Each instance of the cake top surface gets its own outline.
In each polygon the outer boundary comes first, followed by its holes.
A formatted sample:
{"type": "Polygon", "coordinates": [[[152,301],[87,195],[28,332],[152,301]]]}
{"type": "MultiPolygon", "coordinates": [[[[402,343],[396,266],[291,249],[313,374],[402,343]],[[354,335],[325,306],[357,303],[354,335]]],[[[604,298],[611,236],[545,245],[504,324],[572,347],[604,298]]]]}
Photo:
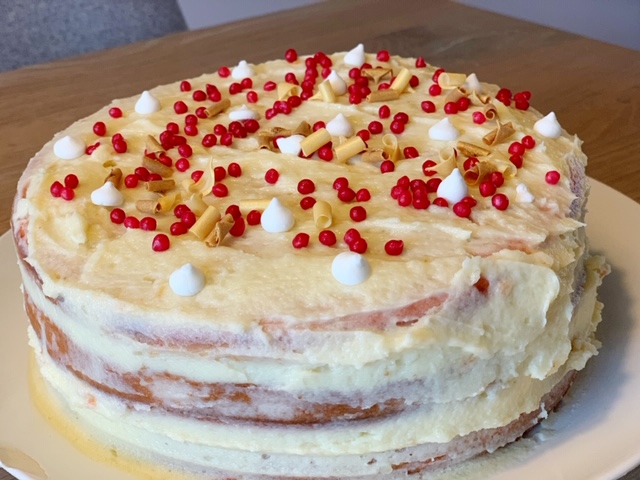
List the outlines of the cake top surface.
{"type": "MultiPolygon", "coordinates": [[[[563,131],[553,113],[544,116],[529,107],[530,92],[511,92],[479,81],[476,76],[441,71],[420,59],[366,53],[359,46],[349,52],[296,56],[255,65],[241,61],[234,67],[146,91],[134,97],[118,100],[56,135],[32,160],[21,181],[13,217],[14,230],[24,229],[29,262],[43,282],[43,292],[53,298],[72,289],[79,306],[100,301],[104,308],[129,312],[131,319],[154,312],[157,322],[170,324],[176,315],[197,323],[216,321],[221,329],[242,330],[256,324],[317,325],[340,320],[353,331],[372,319],[360,313],[441,304],[452,291],[462,292],[471,285],[482,291],[482,277],[505,268],[557,272],[576,259],[558,243],[581,227],[571,166],[586,163],[579,140],[563,131]]],[[[547,303],[557,292],[557,285],[547,281],[539,295],[547,303]]]]}

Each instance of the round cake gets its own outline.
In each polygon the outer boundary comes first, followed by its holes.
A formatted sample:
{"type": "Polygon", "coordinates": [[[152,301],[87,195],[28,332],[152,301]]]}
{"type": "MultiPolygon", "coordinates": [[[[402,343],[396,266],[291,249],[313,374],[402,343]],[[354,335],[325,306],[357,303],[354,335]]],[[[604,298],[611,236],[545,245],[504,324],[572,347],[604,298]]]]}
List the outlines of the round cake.
{"type": "Polygon", "coordinates": [[[443,71],[418,59],[367,53],[360,44],[348,52],[302,56],[289,49],[284,58],[255,65],[242,61],[211,74],[150,89],[135,97],[115,101],[56,135],[30,162],[19,183],[12,218],[32,345],[40,373],[51,390],[63,400],[71,417],[125,453],[212,478],[401,478],[461,461],[517,440],[560,402],[577,373],[600,346],[594,335],[602,310],[595,293],[608,269],[602,258],[590,255],[583,223],[588,187],[580,139],[565,132],[553,112],[544,115],[530,108],[531,92],[515,92],[479,81],[477,76],[443,71]]]}

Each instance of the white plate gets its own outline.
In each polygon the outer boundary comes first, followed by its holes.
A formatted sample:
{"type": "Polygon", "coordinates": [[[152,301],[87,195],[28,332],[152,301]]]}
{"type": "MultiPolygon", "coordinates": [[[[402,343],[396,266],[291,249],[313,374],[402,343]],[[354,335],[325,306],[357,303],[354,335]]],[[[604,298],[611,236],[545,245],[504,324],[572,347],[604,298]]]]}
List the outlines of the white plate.
{"type": "MultiPolygon", "coordinates": [[[[604,253],[612,267],[612,274],[606,278],[599,295],[605,304],[604,319],[598,332],[603,344],[600,354],[589,362],[570,392],[570,398],[526,442],[518,442],[511,449],[519,452],[514,456],[505,455],[485,478],[490,477],[499,480],[552,480],[557,479],[586,480],[611,480],[619,478],[640,462],[640,304],[640,205],[599,182],[592,181],[588,229],[593,251],[604,253]]],[[[0,461],[5,461],[6,448],[14,448],[36,459],[52,480],[122,480],[125,474],[83,456],[42,419],[29,400],[27,380],[27,362],[26,317],[23,312],[19,277],[11,237],[7,233],[0,238],[0,304],[2,308],[2,327],[0,335],[0,461]]],[[[25,480],[33,477],[20,475],[25,480]]]]}

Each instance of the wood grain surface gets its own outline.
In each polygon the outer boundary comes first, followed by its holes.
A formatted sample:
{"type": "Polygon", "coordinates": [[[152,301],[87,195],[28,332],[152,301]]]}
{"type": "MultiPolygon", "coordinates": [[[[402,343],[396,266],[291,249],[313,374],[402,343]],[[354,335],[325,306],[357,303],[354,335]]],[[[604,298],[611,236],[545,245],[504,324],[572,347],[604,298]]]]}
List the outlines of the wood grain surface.
{"type": "MultiPolygon", "coordinates": [[[[331,0],[306,7],[208,29],[176,34],[160,39],[0,74],[0,232],[6,232],[16,183],[28,160],[56,133],[74,121],[93,112],[113,99],[134,95],[147,88],[212,71],[223,65],[235,65],[239,59],[258,62],[283,56],[285,49],[292,47],[302,53],[346,51],[361,41],[369,52],[386,48],[394,54],[409,56],[424,56],[428,62],[451,71],[476,72],[479,78],[515,90],[531,90],[533,107],[543,112],[554,111],[565,129],[580,136],[589,159],[588,174],[640,202],[640,53],[445,1],[397,0],[392,2],[381,0],[331,0]]],[[[625,476],[624,480],[640,480],[638,469],[625,476]]],[[[0,480],[13,479],[5,472],[0,470],[0,480]]]]}

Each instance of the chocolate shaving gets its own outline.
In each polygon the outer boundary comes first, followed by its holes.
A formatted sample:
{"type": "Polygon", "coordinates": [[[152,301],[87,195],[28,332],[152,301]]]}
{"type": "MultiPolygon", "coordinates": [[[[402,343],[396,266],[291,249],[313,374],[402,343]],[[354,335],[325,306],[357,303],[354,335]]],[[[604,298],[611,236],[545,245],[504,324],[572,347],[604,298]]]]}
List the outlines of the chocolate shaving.
{"type": "Polygon", "coordinates": [[[230,107],[231,103],[229,99],[225,98],[226,99],[221,100],[213,105],[205,109],[205,114],[208,119],[217,115],[225,110],[230,107]]]}
{"type": "Polygon", "coordinates": [[[391,89],[384,90],[380,90],[372,91],[365,99],[370,103],[383,102],[385,101],[396,100],[400,98],[400,94],[398,91],[391,89]]]}
{"type": "Polygon", "coordinates": [[[175,181],[172,179],[168,179],[164,180],[158,180],[150,181],[146,182],[145,186],[147,191],[154,192],[165,192],[174,188],[175,188],[175,181]]]}
{"type": "Polygon", "coordinates": [[[470,96],[468,95],[470,94],[463,89],[464,88],[459,87],[452,89],[446,96],[445,99],[445,103],[452,102],[456,102],[461,98],[470,96]]]}
{"type": "Polygon", "coordinates": [[[144,156],[143,158],[142,165],[150,171],[150,172],[155,173],[163,177],[168,177],[173,175],[173,169],[164,164],[157,160],[144,156]]]}
{"type": "Polygon", "coordinates": [[[302,121],[295,129],[291,134],[292,135],[302,135],[306,137],[312,133],[312,128],[308,122],[304,121],[302,121]]]}
{"type": "Polygon", "coordinates": [[[166,151],[164,147],[151,135],[147,135],[145,142],[145,149],[146,153],[153,153],[164,152],[166,151]]]}
{"type": "Polygon", "coordinates": [[[468,157],[476,157],[485,156],[489,154],[491,151],[481,146],[476,145],[461,141],[457,141],[456,148],[459,152],[468,157]]]}
{"type": "Polygon", "coordinates": [[[121,187],[121,182],[123,174],[120,168],[112,168],[108,176],[105,178],[104,183],[109,182],[113,183],[113,185],[117,188],[121,187]]]}
{"type": "Polygon", "coordinates": [[[378,66],[379,67],[363,69],[361,71],[362,75],[372,80],[377,84],[383,78],[387,76],[392,76],[392,69],[378,66]]]}
{"type": "Polygon", "coordinates": [[[492,103],[488,103],[484,105],[484,111],[485,117],[489,120],[491,120],[498,117],[498,115],[496,107],[492,103]]]}
{"type": "Polygon", "coordinates": [[[160,212],[161,206],[159,202],[155,200],[137,200],[135,206],[139,212],[149,214],[154,214],[160,212]]]}
{"type": "Polygon", "coordinates": [[[210,247],[218,247],[222,242],[232,228],[235,222],[231,214],[225,214],[221,220],[217,222],[215,226],[209,235],[205,239],[205,244],[210,247]]]}
{"type": "Polygon", "coordinates": [[[381,162],[389,158],[383,150],[379,149],[373,150],[368,150],[364,152],[361,156],[362,161],[369,163],[374,163],[381,162]]]}
{"type": "Polygon", "coordinates": [[[498,120],[498,127],[487,134],[483,137],[483,142],[488,145],[492,146],[502,142],[508,138],[516,132],[511,122],[506,123],[502,125],[498,120]]]}

